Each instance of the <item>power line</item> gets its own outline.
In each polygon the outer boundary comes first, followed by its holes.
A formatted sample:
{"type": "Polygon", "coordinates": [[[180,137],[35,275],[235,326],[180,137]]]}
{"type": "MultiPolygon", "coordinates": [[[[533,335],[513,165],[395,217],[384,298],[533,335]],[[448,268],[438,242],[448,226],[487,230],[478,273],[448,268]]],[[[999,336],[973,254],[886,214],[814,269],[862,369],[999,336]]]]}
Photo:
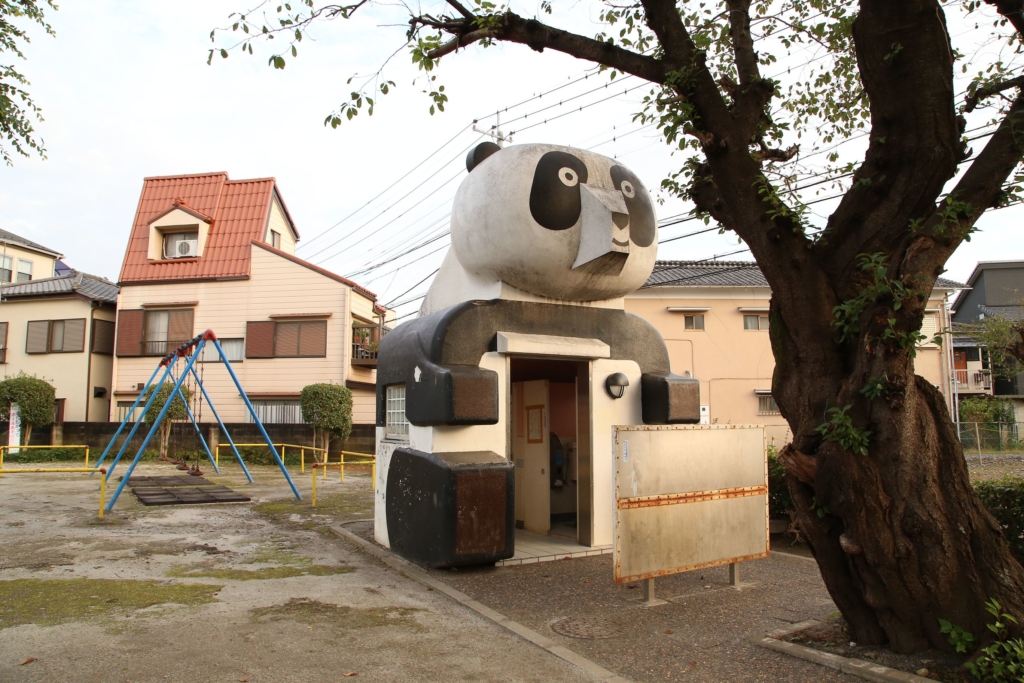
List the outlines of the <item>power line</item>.
{"type": "Polygon", "coordinates": [[[407,294],[438,272],[440,268],[437,268],[404,292],[393,299],[384,305],[384,307],[388,307],[401,297],[407,294]]]}
{"type": "Polygon", "coordinates": [[[371,204],[402,181],[441,151],[470,128],[472,124],[464,128],[434,151],[406,173],[361,206],[325,230],[309,240],[306,244],[300,246],[304,247],[309,245],[346,221],[371,204]]]}

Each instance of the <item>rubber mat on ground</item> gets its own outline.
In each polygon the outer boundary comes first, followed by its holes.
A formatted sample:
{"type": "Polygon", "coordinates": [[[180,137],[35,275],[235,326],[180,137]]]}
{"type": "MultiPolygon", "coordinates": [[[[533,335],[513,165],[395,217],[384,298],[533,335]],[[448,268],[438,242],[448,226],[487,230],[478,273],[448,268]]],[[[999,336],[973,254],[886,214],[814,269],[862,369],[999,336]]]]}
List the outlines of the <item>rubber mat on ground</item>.
{"type": "Polygon", "coordinates": [[[252,499],[223,486],[187,487],[183,486],[161,487],[145,487],[137,486],[131,489],[141,504],[148,506],[201,504],[239,502],[248,502],[252,499]]]}
{"type": "Polygon", "coordinates": [[[213,486],[213,484],[201,476],[183,475],[178,475],[174,476],[134,476],[129,478],[127,486],[132,487],[176,487],[183,486],[187,487],[206,486],[213,486]]]}

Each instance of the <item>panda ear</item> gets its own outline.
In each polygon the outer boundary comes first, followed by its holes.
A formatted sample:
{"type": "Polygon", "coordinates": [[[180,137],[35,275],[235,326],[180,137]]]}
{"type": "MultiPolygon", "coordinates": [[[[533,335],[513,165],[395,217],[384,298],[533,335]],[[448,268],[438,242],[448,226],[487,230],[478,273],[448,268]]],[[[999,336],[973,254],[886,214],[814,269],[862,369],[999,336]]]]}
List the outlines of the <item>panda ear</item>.
{"type": "Polygon", "coordinates": [[[502,149],[496,143],[488,141],[480,144],[473,148],[468,154],[466,160],[467,171],[472,172],[474,168],[487,158],[502,149]]]}

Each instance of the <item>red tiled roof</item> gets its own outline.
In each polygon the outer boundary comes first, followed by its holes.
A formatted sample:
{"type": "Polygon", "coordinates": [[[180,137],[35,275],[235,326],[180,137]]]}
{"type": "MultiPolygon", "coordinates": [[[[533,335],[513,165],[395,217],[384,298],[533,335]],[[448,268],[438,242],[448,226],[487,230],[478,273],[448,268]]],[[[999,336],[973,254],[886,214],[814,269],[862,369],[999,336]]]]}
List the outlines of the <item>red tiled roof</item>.
{"type": "Polygon", "coordinates": [[[262,239],[275,187],[275,180],[271,178],[231,181],[225,172],[203,174],[145,178],[143,188],[119,279],[120,283],[166,281],[244,277],[249,276],[252,241],[262,239]],[[212,217],[213,222],[201,259],[152,260],[148,259],[149,223],[182,203],[182,208],[199,215],[212,217]]]}
{"type": "Polygon", "coordinates": [[[298,257],[275,248],[261,241],[253,240],[252,245],[260,247],[274,254],[278,255],[336,281],[347,285],[355,289],[373,301],[376,309],[376,294],[355,282],[335,273],[319,267],[298,257]]]}

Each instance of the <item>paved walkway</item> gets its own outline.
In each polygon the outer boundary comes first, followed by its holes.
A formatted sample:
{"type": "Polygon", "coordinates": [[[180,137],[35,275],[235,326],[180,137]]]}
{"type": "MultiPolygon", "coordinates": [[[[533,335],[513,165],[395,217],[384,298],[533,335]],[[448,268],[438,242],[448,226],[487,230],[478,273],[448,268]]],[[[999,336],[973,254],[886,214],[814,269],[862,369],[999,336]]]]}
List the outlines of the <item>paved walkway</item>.
{"type": "Polygon", "coordinates": [[[515,554],[512,558],[499,562],[496,566],[510,566],[606,554],[610,554],[612,550],[612,545],[589,547],[581,545],[569,538],[562,536],[541,534],[521,529],[516,529],[515,554]]]}

